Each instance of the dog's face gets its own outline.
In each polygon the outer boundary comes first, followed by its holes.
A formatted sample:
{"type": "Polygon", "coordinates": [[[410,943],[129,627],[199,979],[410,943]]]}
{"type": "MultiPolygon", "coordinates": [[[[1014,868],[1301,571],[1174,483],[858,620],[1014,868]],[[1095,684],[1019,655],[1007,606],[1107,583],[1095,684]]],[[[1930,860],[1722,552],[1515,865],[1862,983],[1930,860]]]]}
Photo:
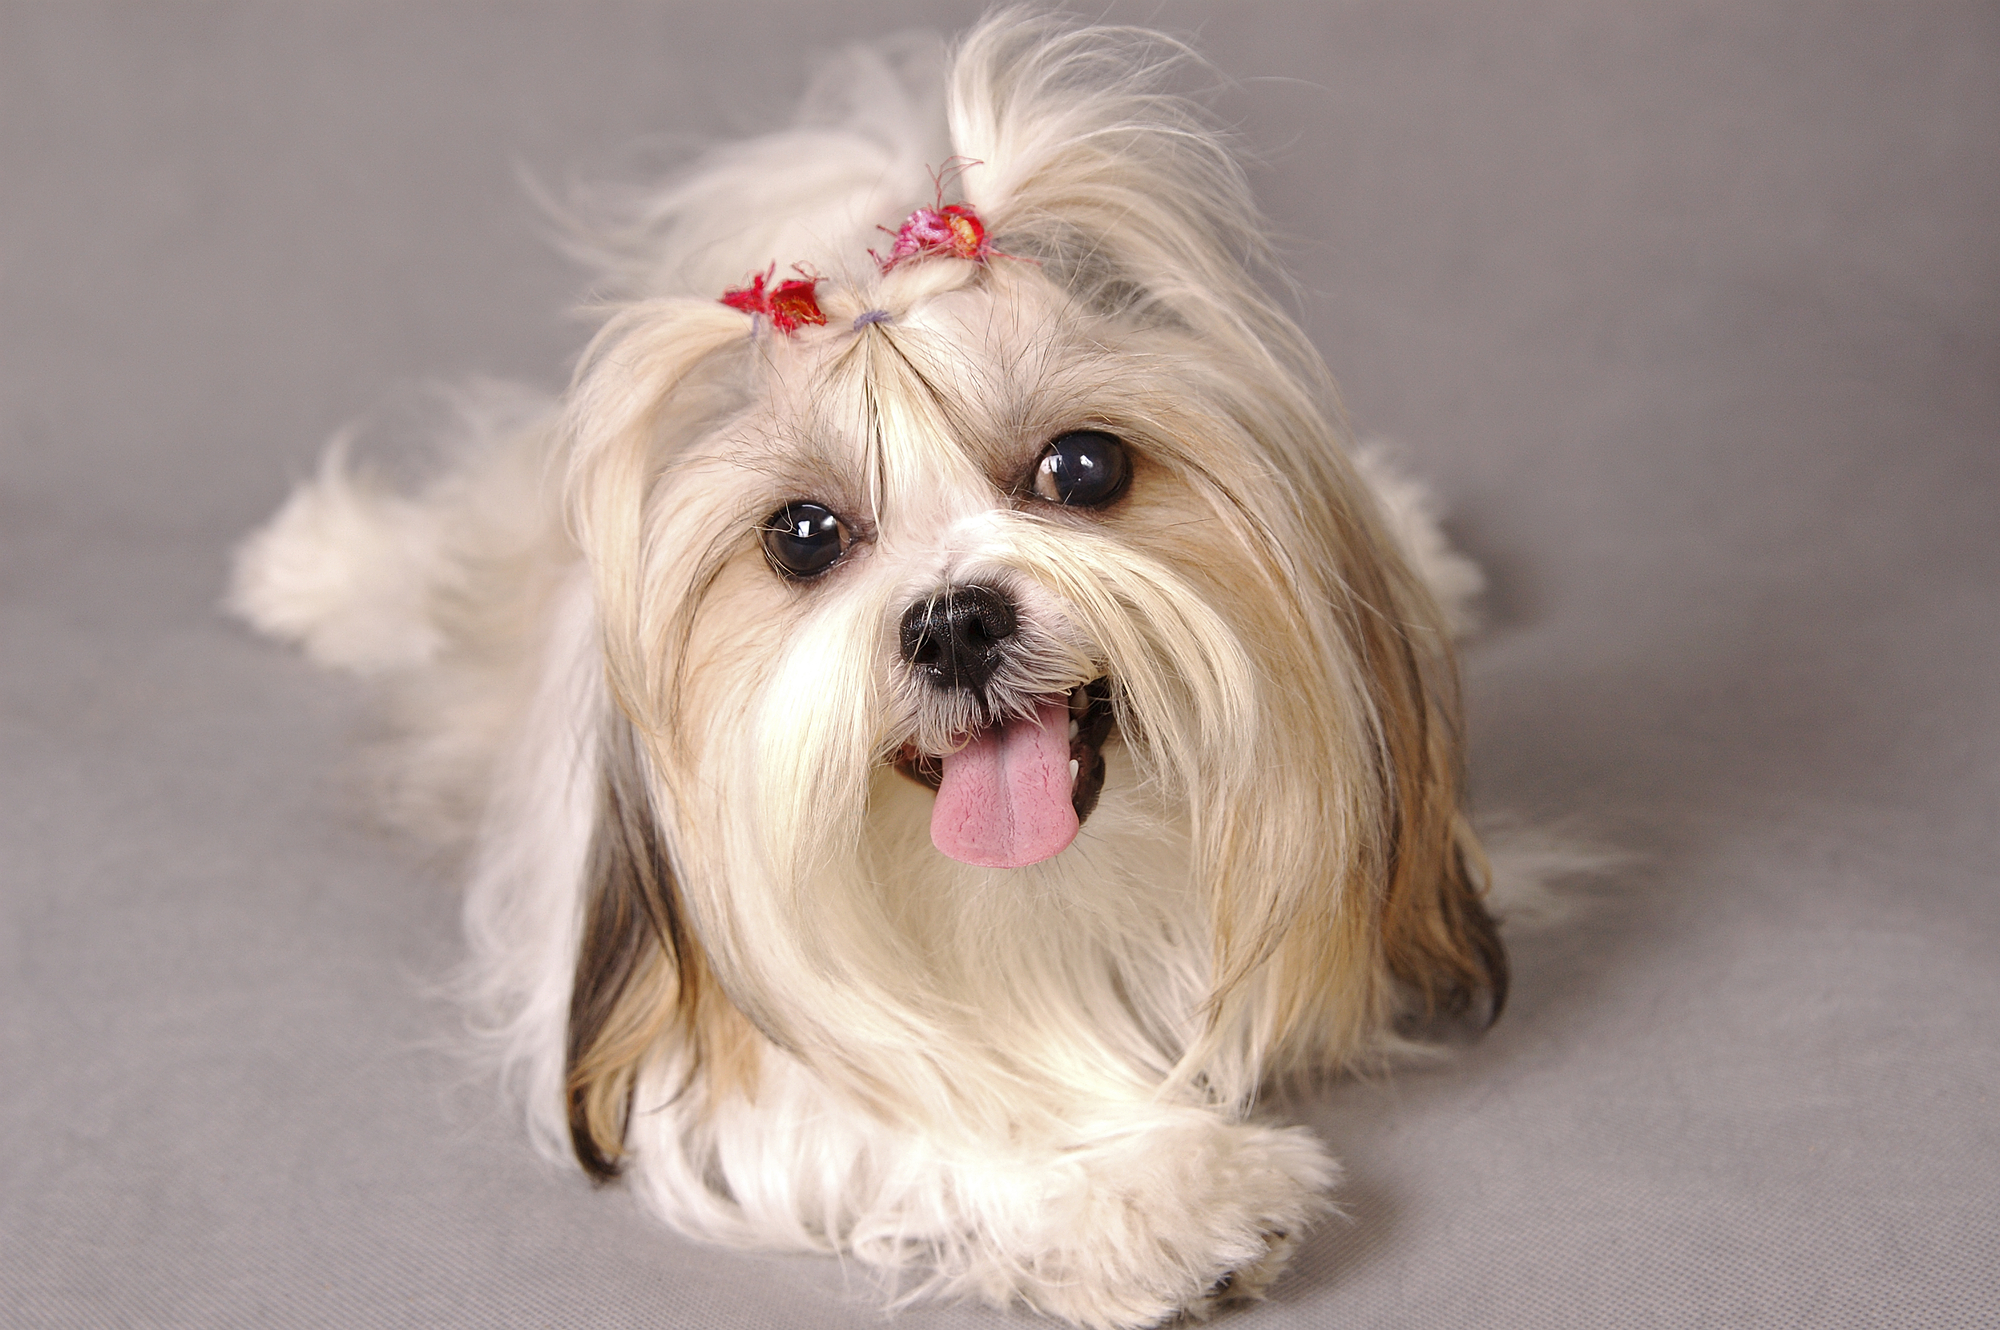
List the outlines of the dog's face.
{"type": "MultiPolygon", "coordinates": [[[[572,490],[576,526],[594,569],[612,691],[644,757],[644,799],[675,878],[681,1007],[697,967],[766,1040],[849,1078],[884,1112],[937,1103],[935,1048],[980,1049],[1041,1084],[1072,1080],[1114,1046],[1128,1087],[1196,1065],[1195,1048],[1251,1041],[1261,1052],[1228,1073],[1227,1095],[1247,1095],[1295,1029],[1316,1046],[1347,1043],[1389,1003],[1383,929],[1398,872],[1430,873],[1457,854],[1449,733],[1435,688],[1450,686],[1434,611],[1384,542],[1305,385],[1272,359],[1203,337],[1184,322],[1080,298],[1032,262],[936,259],[823,291],[827,324],[780,337],[728,310],[684,301],[637,307],[612,326],[572,398],[572,490]]],[[[610,1001],[674,1005],[619,972],[610,1001]]]]}
{"type": "Polygon", "coordinates": [[[972,272],[958,289],[930,292],[860,331],[764,341],[728,369],[747,378],[745,407],[667,463],[648,517],[642,619],[662,629],[642,643],[642,677],[664,704],[657,759],[684,781],[714,788],[719,821],[765,827],[764,848],[789,844],[792,857],[851,859],[897,781],[940,791],[932,823],[938,853],[970,863],[1016,869],[1054,857],[1100,800],[1130,801],[1135,784],[1104,786],[1104,748],[1128,750],[1140,782],[1166,789],[1207,788],[1212,805],[1255,776],[1265,680],[1299,670],[1289,648],[1312,634],[1289,565],[1314,558],[1315,539],[1287,510],[1277,474],[1230,408],[1214,364],[1172,331],[1129,329],[1081,310],[1026,265],[972,272]]]}

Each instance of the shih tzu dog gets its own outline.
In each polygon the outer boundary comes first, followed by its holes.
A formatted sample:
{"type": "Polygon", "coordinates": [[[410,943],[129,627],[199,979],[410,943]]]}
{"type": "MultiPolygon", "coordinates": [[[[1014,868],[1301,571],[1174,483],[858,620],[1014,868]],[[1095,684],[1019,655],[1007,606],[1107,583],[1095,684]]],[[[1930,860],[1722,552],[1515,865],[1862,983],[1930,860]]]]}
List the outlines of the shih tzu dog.
{"type": "Polygon", "coordinates": [[[739,1246],[843,1251],[922,1290],[1022,1303],[1088,1327],[1140,1326],[1262,1293],[1321,1213],[1338,1167],[1310,1133],[1256,1117],[1260,1091],[1379,1056],[1428,1013],[1498,1011],[1507,976],[1460,795],[1461,738],[1445,591],[1467,577],[1403,490],[1381,496],[1356,469],[1324,364],[1264,287],[1266,252],[1242,172],[1205,114],[1167,89],[1186,53],[1163,38],[1009,11],[959,42],[930,101],[917,46],[852,51],[813,87],[796,127],[711,154],[633,209],[606,247],[625,286],[562,401],[491,435],[413,499],[359,478],[337,454],[240,553],[232,604],[258,627],[331,664],[384,676],[402,737],[393,797],[413,817],[467,836],[472,1000],[548,1149],[628,1185],[679,1231],[739,1246]]]}

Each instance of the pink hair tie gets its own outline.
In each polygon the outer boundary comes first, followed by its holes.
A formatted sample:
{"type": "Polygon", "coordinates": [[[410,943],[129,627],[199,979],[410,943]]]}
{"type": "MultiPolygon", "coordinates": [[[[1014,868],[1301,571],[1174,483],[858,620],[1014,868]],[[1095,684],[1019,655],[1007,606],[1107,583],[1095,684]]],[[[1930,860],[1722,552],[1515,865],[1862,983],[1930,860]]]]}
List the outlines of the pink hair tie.
{"type": "Polygon", "coordinates": [[[881,271],[887,272],[904,261],[933,256],[953,257],[983,263],[994,254],[984,223],[970,206],[961,204],[916,209],[893,234],[894,241],[887,257],[871,252],[881,271]]]}
{"type": "Polygon", "coordinates": [[[869,251],[884,274],[905,261],[933,256],[952,257],[983,264],[993,257],[1014,257],[992,248],[987,227],[974,208],[967,204],[944,204],[942,200],[947,183],[961,175],[967,168],[984,164],[977,160],[955,155],[932,174],[937,196],[933,206],[915,209],[895,232],[886,227],[877,227],[894,238],[888,256],[869,251]]]}

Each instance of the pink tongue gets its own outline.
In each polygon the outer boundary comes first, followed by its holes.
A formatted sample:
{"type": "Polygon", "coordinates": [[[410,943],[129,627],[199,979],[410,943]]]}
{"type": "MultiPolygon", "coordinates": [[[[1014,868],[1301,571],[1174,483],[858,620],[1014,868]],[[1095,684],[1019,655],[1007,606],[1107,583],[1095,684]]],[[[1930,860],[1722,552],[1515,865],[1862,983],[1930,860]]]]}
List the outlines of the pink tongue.
{"type": "Polygon", "coordinates": [[[1032,720],[1013,720],[981,731],[966,747],[942,759],[942,773],[934,807],[931,832],[935,848],[950,857],[976,866],[1014,868],[1039,862],[1060,853],[1076,836],[1079,825],[1073,806],[1066,699],[1043,700],[1032,720]]]}

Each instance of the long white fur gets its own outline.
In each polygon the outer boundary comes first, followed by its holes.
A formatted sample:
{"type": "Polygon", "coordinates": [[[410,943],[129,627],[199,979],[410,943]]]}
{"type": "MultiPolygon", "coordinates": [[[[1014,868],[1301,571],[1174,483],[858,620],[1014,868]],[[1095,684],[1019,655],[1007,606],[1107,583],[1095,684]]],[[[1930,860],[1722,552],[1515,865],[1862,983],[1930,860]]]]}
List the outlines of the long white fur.
{"type": "MultiPolygon", "coordinates": [[[[645,201],[594,248],[633,298],[599,344],[636,365],[629,380],[585,373],[561,423],[527,423],[417,502],[356,482],[338,453],[241,552],[232,605],[327,665],[402,677],[412,729],[405,786],[473,788],[469,998],[548,1155],[566,1157],[564,1029],[583,908],[602,730],[621,704],[672,712],[680,729],[651,752],[656,802],[677,828],[673,865],[722,986],[768,1036],[754,1097],[721,1098],[668,1047],[644,1069],[629,1129],[631,1186],[670,1225],[713,1242],[848,1252],[925,1290],[1016,1300],[1087,1326],[1137,1326],[1208,1306],[1225,1274],[1233,1296],[1259,1296],[1326,1203],[1338,1167],[1309,1133],[1246,1119],[1264,1077],[1254,1033],[1275,999],[1255,989],[1228,1013],[1203,1013],[1215,948],[1199,844],[1178,800],[1190,789],[1250,789],[1232,736],[1255,729],[1272,706],[1235,632],[1184,569],[995,507],[984,477],[932,438],[949,429],[919,397],[885,396],[864,508],[889,515],[868,571],[798,620],[809,646],[684,663],[700,705],[675,710],[674,683],[642,649],[683,627],[710,530],[740,529],[768,511],[731,460],[758,439],[649,417],[664,381],[732,419],[736,379],[700,386],[719,358],[742,360],[773,417],[840,434],[839,404],[809,401],[840,347],[750,340],[715,295],[773,260],[805,262],[834,279],[821,296],[835,325],[881,300],[912,338],[992,350],[935,372],[1054,382],[1003,364],[1008,348],[1059,341],[1068,314],[1033,261],[996,260],[990,276],[1019,325],[996,332],[962,265],[913,265],[878,280],[865,251],[911,207],[932,202],[930,171],[952,153],[986,163],[965,173],[964,195],[1088,295],[1092,277],[1065,237],[1079,226],[1116,227],[1156,306],[1123,314],[1173,323],[1224,366],[1211,390],[1280,441],[1307,438],[1324,372],[1301,337],[1252,292],[1259,233],[1234,163],[1198,114],[1163,90],[1182,51],[1149,35],[1081,28],[1017,11],[984,24],[956,52],[943,97],[906,77],[925,63],[916,47],[850,52],[814,87],[801,126],[713,154],[645,201]],[[1063,856],[1013,873],[946,862],[927,843],[930,797],[879,763],[884,736],[923,721],[883,692],[884,626],[924,588],[978,576],[1011,587],[1054,661],[1079,654],[1119,664],[1144,741],[1108,750],[1107,799],[1063,856]],[[640,510],[667,457],[676,512],[640,510]],[[567,466],[569,524],[534,479],[567,466]],[[629,569],[596,554],[640,550],[629,569]]],[[[1387,525],[1453,604],[1477,588],[1477,570],[1450,552],[1418,490],[1386,484],[1387,525]]],[[[1308,577],[1258,525],[1285,505],[1277,480],[1247,475],[1237,538],[1270,554],[1256,574],[1280,601],[1308,577]]],[[[1171,413],[1176,384],[1138,369],[1131,393],[1171,413]]],[[[1359,694],[1344,700],[1343,734],[1369,729],[1359,694]]],[[[777,468],[798,437],[767,438],[777,468]]],[[[1351,474],[1335,456],[1298,465],[1351,474]]]]}

